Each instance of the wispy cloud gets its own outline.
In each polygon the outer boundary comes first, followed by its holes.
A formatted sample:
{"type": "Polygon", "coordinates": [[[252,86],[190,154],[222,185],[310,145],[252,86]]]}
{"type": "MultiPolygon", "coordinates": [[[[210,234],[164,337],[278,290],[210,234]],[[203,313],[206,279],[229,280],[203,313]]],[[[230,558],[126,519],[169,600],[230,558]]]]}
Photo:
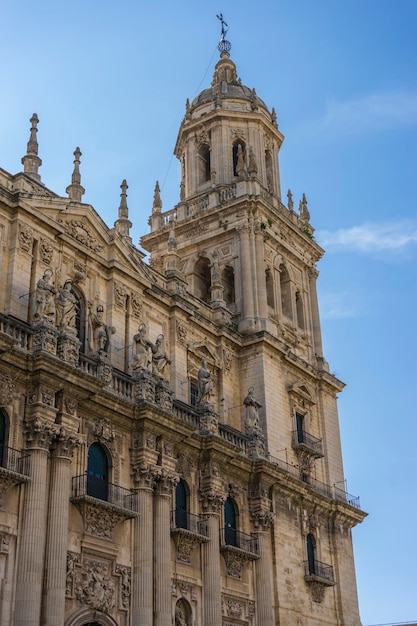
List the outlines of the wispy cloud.
{"type": "Polygon", "coordinates": [[[417,223],[410,221],[404,220],[400,222],[376,224],[378,223],[366,223],[362,225],[348,228],[342,228],[335,231],[320,230],[316,232],[316,237],[319,243],[325,248],[327,252],[356,252],[373,254],[382,252],[397,253],[403,252],[410,247],[417,244],[417,223]]]}
{"type": "Polygon", "coordinates": [[[367,132],[398,128],[404,126],[417,125],[417,90],[402,90],[404,91],[375,93],[345,101],[329,100],[326,104],[326,109],[322,117],[309,124],[310,133],[328,136],[337,137],[367,132]]]}
{"type": "Polygon", "coordinates": [[[363,302],[351,292],[340,292],[338,293],[325,293],[320,296],[320,303],[321,319],[327,319],[355,318],[364,315],[363,302]]]}

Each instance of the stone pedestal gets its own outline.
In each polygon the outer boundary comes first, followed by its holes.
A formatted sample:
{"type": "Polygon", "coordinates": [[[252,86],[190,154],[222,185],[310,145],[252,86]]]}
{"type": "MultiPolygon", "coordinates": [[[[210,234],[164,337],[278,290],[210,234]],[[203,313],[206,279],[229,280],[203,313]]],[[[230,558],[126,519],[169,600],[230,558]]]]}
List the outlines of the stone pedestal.
{"type": "Polygon", "coordinates": [[[213,405],[207,402],[202,403],[198,406],[199,418],[199,435],[205,435],[218,434],[218,414],[214,410],[213,405]]]}
{"type": "Polygon", "coordinates": [[[60,359],[61,359],[69,364],[74,366],[78,365],[79,359],[80,343],[78,339],[75,334],[68,332],[61,332],[58,337],[57,348],[57,353],[60,359]]]}
{"type": "Polygon", "coordinates": [[[34,326],[33,339],[33,353],[46,352],[53,355],[57,355],[57,341],[59,333],[58,329],[50,322],[46,320],[41,320],[34,326]]]}
{"type": "Polygon", "coordinates": [[[156,384],[155,389],[155,402],[164,409],[168,411],[171,411],[173,407],[173,392],[169,385],[169,381],[163,378],[159,378],[156,384]]]}
{"type": "Polygon", "coordinates": [[[135,402],[139,403],[144,401],[154,403],[155,401],[155,391],[156,381],[146,370],[141,370],[134,373],[134,396],[135,402]]]}

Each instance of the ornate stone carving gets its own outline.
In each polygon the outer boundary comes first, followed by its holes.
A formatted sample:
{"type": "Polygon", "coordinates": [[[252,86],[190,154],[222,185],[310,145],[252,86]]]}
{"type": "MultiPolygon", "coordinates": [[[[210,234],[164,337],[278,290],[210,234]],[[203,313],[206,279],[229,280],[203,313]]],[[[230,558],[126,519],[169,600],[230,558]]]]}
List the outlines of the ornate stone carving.
{"type": "Polygon", "coordinates": [[[223,506],[225,500],[224,495],[213,489],[205,489],[200,491],[200,498],[202,505],[203,511],[215,513],[219,513],[223,506]]]}
{"type": "Polygon", "coordinates": [[[26,439],[27,447],[32,448],[40,448],[48,451],[52,441],[58,432],[58,427],[51,423],[41,419],[38,415],[36,417],[30,420],[24,419],[24,432],[26,439]]]}
{"type": "Polygon", "coordinates": [[[72,552],[68,552],[67,555],[66,580],[66,597],[73,597],[74,593],[75,571],[76,565],[80,565],[80,555],[72,552]]]}
{"type": "Polygon", "coordinates": [[[33,240],[33,233],[32,229],[25,224],[20,222],[18,224],[18,235],[19,245],[20,249],[26,252],[31,252],[32,248],[33,240]]]}
{"type": "Polygon", "coordinates": [[[126,288],[123,284],[117,281],[114,281],[114,299],[116,306],[123,308],[125,308],[126,304],[127,289],[126,288]]]}
{"type": "Polygon", "coordinates": [[[33,338],[33,351],[36,352],[44,351],[55,356],[57,353],[57,346],[58,330],[52,326],[52,322],[45,319],[43,319],[34,327],[33,338]]]}
{"type": "Polygon", "coordinates": [[[270,511],[259,511],[250,511],[251,520],[255,529],[258,530],[268,531],[273,523],[274,519],[274,514],[270,511]]]}
{"type": "Polygon", "coordinates": [[[91,234],[87,223],[82,219],[75,219],[65,220],[61,218],[56,219],[64,228],[66,233],[90,249],[95,252],[100,252],[104,246],[100,244],[96,237],[91,234]]]}
{"type": "Polygon", "coordinates": [[[128,610],[129,608],[131,592],[131,568],[124,566],[119,565],[115,567],[115,572],[119,577],[119,608],[121,609],[128,610]]]}
{"type": "Polygon", "coordinates": [[[79,357],[80,343],[76,336],[72,334],[63,333],[58,336],[57,349],[57,353],[60,359],[73,366],[77,366],[79,361],[79,357]]]}
{"type": "Polygon", "coordinates": [[[318,581],[310,581],[309,584],[312,596],[313,601],[317,603],[321,603],[323,601],[325,588],[327,586],[318,581]]]}
{"type": "Polygon", "coordinates": [[[86,533],[100,538],[111,539],[113,530],[117,523],[135,515],[127,515],[121,510],[107,503],[94,503],[83,500],[78,500],[74,502],[80,512],[84,521],[84,528],[86,533]]]}
{"type": "Polygon", "coordinates": [[[201,146],[203,144],[210,144],[210,139],[208,134],[206,130],[203,130],[201,133],[195,136],[195,141],[197,146],[201,146]]]}
{"type": "Polygon", "coordinates": [[[77,409],[78,403],[74,399],[66,397],[64,400],[64,404],[65,412],[74,417],[77,413],[77,409]]]}
{"type": "Polygon", "coordinates": [[[0,534],[0,554],[7,554],[9,553],[10,535],[4,532],[3,532],[1,533],[0,534]]]}
{"type": "Polygon", "coordinates": [[[240,580],[242,579],[244,559],[238,554],[228,550],[222,553],[226,564],[227,575],[233,578],[240,580]]]}
{"type": "Polygon", "coordinates": [[[68,459],[72,459],[75,448],[81,445],[82,439],[74,435],[75,434],[66,433],[62,427],[54,440],[52,444],[52,448],[53,456],[58,457],[63,457],[68,459]]]}
{"type": "Polygon", "coordinates": [[[185,325],[182,321],[178,320],[177,320],[176,324],[177,336],[179,343],[184,344],[185,344],[187,335],[187,330],[185,325]]]}
{"type": "Polygon", "coordinates": [[[143,402],[144,401],[154,403],[155,401],[155,379],[146,372],[141,372],[135,375],[134,382],[134,398],[137,403],[143,402]]]}
{"type": "Polygon", "coordinates": [[[184,478],[188,478],[191,474],[191,472],[194,466],[193,461],[190,455],[186,452],[182,452],[178,455],[177,466],[177,470],[180,475],[184,478]]]}
{"type": "Polygon", "coordinates": [[[50,265],[52,261],[54,248],[53,247],[53,243],[50,239],[45,237],[41,237],[39,245],[39,252],[41,260],[46,264],[50,265]]]}
{"type": "Polygon", "coordinates": [[[246,141],[246,134],[245,130],[237,128],[232,128],[231,131],[231,133],[233,140],[240,139],[242,139],[246,141]]]}
{"type": "Polygon", "coordinates": [[[113,431],[111,420],[107,418],[102,418],[94,422],[93,433],[95,438],[99,441],[108,443],[114,441],[114,429],[113,431]]]}
{"type": "Polygon", "coordinates": [[[241,618],[243,613],[243,602],[234,599],[226,598],[224,603],[225,607],[225,611],[227,616],[237,618],[241,618]]]}
{"type": "Polygon", "coordinates": [[[172,491],[179,479],[176,474],[170,472],[164,468],[160,468],[156,468],[158,473],[157,478],[155,485],[155,494],[162,496],[171,497],[172,491]]]}
{"type": "Polygon", "coordinates": [[[206,225],[200,225],[196,225],[191,227],[187,230],[184,233],[184,238],[186,239],[190,239],[199,235],[202,234],[208,230],[208,226],[206,225]]]}
{"type": "Polygon", "coordinates": [[[115,603],[115,584],[111,577],[108,564],[102,561],[91,559],[84,559],[83,567],[76,570],[75,574],[74,591],[75,598],[80,602],[94,609],[109,613],[114,609],[115,603]]]}
{"type": "Polygon", "coordinates": [[[173,407],[173,392],[171,389],[167,380],[160,378],[158,382],[155,387],[155,402],[162,408],[168,411],[171,411],[173,407]]]}
{"type": "Polygon", "coordinates": [[[131,293],[131,301],[132,311],[134,315],[134,316],[139,318],[141,317],[142,309],[141,295],[139,292],[133,291],[131,293]]]}
{"type": "Polygon", "coordinates": [[[11,377],[8,373],[0,372],[0,407],[6,406],[12,403],[13,397],[13,393],[16,387],[11,377]]]}
{"type": "Polygon", "coordinates": [[[224,370],[228,373],[230,372],[232,365],[232,355],[231,351],[225,348],[223,350],[223,358],[224,370]]]}
{"type": "Polygon", "coordinates": [[[172,532],[176,547],[176,556],[178,561],[189,564],[191,563],[191,558],[194,547],[208,540],[207,538],[183,529],[177,529],[172,532]]]}
{"type": "Polygon", "coordinates": [[[155,469],[145,463],[140,463],[132,465],[132,472],[131,472],[134,485],[136,489],[153,489],[155,482],[158,477],[158,475],[155,469]]]}

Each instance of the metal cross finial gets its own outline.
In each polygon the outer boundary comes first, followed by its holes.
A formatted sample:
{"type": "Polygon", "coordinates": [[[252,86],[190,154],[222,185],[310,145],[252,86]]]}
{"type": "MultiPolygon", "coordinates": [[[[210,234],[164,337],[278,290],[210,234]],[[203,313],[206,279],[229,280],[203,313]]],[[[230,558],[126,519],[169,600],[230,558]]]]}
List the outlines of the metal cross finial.
{"type": "Polygon", "coordinates": [[[222,13],[221,13],[218,15],[215,16],[220,20],[221,24],[221,41],[224,41],[226,35],[228,31],[228,24],[224,21],[222,13]]]}

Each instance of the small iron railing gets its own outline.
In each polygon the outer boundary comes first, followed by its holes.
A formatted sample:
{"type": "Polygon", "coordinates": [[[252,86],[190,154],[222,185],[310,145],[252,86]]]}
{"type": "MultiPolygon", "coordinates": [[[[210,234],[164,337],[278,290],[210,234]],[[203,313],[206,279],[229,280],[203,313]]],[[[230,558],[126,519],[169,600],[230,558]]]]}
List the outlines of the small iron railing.
{"type": "Polygon", "coordinates": [[[178,508],[171,511],[171,529],[176,530],[180,529],[187,530],[205,537],[208,537],[208,532],[207,517],[203,515],[197,515],[189,513],[180,508],[178,508]]]}
{"type": "Polygon", "coordinates": [[[88,497],[103,501],[115,506],[126,509],[130,511],[137,512],[137,497],[133,490],[124,488],[118,485],[113,484],[103,479],[87,474],[83,474],[72,478],[72,498],[77,499],[88,497]]]}
{"type": "Polygon", "coordinates": [[[339,501],[344,502],[354,507],[359,509],[361,508],[360,504],[360,500],[359,496],[354,496],[339,488],[334,485],[334,498],[339,501]]]}
{"type": "Polygon", "coordinates": [[[25,476],[29,476],[29,459],[28,455],[19,450],[0,444],[0,468],[8,470],[25,476]]]}
{"type": "Polygon", "coordinates": [[[235,547],[250,553],[257,555],[259,555],[259,544],[257,535],[248,534],[231,527],[226,527],[221,530],[221,543],[222,547],[235,547]]]}
{"type": "Polygon", "coordinates": [[[330,565],[321,562],[315,559],[304,561],[305,575],[306,577],[310,577],[314,576],[322,579],[326,581],[331,584],[335,583],[334,582],[333,567],[330,565]]]}
{"type": "Polygon", "coordinates": [[[306,448],[312,451],[315,455],[319,456],[323,456],[323,449],[322,440],[316,437],[305,431],[294,430],[292,433],[292,445],[294,448],[301,447],[306,448]]]}

